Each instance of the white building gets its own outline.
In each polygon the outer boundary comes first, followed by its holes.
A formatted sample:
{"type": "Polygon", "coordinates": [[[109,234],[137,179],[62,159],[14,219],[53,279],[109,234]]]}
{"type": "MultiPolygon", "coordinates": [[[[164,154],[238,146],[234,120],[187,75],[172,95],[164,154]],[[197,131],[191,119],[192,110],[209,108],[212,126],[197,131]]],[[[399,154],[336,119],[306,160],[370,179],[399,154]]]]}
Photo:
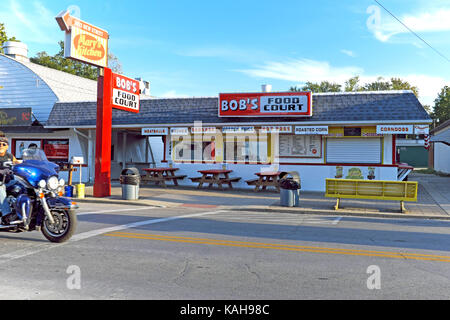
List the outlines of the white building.
{"type": "Polygon", "coordinates": [[[430,151],[432,154],[432,161],[434,170],[450,174],[450,119],[445,122],[431,131],[432,136],[430,140],[432,147],[430,151]]]}

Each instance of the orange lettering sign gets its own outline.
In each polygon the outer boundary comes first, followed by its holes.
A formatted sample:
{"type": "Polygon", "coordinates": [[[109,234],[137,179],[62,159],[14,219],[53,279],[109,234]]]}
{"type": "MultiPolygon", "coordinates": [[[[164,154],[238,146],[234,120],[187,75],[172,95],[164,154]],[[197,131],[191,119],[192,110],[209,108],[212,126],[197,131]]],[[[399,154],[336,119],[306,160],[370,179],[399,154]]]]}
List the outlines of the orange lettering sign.
{"type": "Polygon", "coordinates": [[[105,50],[102,44],[94,37],[87,34],[80,34],[74,37],[74,45],[76,50],[76,54],[84,57],[90,60],[94,60],[94,61],[103,59],[105,55],[105,50]]]}

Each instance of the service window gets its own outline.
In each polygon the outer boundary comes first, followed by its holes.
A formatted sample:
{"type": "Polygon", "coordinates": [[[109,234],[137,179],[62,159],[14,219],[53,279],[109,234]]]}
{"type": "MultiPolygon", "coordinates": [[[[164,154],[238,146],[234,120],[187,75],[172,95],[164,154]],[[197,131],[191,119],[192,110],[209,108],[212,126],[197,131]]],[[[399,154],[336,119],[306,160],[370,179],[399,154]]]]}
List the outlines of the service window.
{"type": "Polygon", "coordinates": [[[208,137],[198,139],[198,141],[192,136],[182,136],[178,137],[173,137],[172,141],[173,159],[176,161],[215,161],[215,143],[214,138],[208,137]]]}
{"type": "Polygon", "coordinates": [[[175,137],[177,136],[173,137],[172,136],[172,141],[173,159],[176,161],[192,161],[193,159],[193,153],[195,146],[192,144],[190,136],[183,136],[175,137]]]}
{"type": "Polygon", "coordinates": [[[267,135],[254,135],[250,136],[240,135],[226,135],[224,141],[224,161],[229,162],[236,162],[259,163],[268,163],[268,144],[267,135]]]}
{"type": "Polygon", "coordinates": [[[361,163],[380,164],[382,155],[382,145],[381,138],[328,138],[326,145],[326,159],[327,163],[361,163]]]}
{"type": "Polygon", "coordinates": [[[23,150],[31,147],[35,147],[40,149],[44,148],[42,146],[42,140],[22,139],[12,139],[12,146],[11,150],[13,155],[18,159],[22,159],[22,156],[23,150]]]}

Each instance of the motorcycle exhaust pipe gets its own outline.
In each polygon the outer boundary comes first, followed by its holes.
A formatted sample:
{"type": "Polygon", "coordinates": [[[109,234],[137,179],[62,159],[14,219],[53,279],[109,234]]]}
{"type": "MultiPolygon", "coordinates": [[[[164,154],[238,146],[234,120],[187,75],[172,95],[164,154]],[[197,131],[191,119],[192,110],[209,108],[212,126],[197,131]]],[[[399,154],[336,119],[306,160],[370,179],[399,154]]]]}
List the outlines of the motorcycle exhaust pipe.
{"type": "Polygon", "coordinates": [[[17,226],[15,225],[0,225],[0,230],[5,229],[10,229],[17,228],[17,226]]]}

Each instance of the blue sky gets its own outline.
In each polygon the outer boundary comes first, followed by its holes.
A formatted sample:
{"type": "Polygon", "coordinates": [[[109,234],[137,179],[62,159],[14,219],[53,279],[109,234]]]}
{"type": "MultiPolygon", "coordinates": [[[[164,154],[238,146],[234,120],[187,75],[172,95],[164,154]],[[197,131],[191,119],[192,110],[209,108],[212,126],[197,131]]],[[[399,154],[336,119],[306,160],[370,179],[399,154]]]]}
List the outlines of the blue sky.
{"type": "MultiPolygon", "coordinates": [[[[300,86],[307,81],[318,82],[325,80],[342,84],[351,77],[359,74],[362,83],[373,81],[378,77],[399,77],[418,87],[421,103],[431,105],[442,87],[450,84],[450,63],[440,56],[411,34],[372,0],[286,0],[282,1],[248,0],[206,1],[202,0],[142,1],[97,1],[3,0],[0,9],[0,22],[5,23],[8,35],[15,36],[29,46],[29,57],[42,50],[52,55],[58,51],[58,41],[64,38],[54,18],[59,12],[68,8],[81,19],[108,31],[110,35],[109,49],[120,59],[125,76],[142,77],[151,82],[151,94],[160,97],[216,96],[221,92],[260,92],[262,84],[272,84],[272,91],[286,91],[292,86],[300,86]]],[[[434,47],[450,59],[450,0],[378,0],[387,8],[434,47]]]]}

